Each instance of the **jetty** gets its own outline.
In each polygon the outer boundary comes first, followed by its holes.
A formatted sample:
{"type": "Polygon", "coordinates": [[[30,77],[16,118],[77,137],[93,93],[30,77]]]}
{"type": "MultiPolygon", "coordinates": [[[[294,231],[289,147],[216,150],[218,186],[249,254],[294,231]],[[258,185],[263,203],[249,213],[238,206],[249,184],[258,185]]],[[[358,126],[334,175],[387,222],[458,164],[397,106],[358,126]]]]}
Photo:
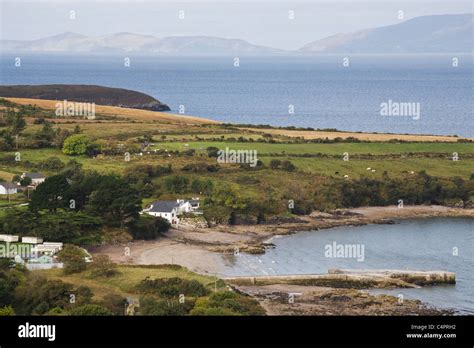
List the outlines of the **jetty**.
{"type": "Polygon", "coordinates": [[[455,273],[444,271],[427,271],[374,269],[364,270],[330,269],[327,274],[309,274],[287,275],[259,276],[249,276],[227,277],[221,278],[228,283],[235,285],[254,285],[256,286],[278,284],[285,284],[342,288],[364,289],[373,288],[418,288],[422,286],[441,284],[455,284],[456,280],[455,273]]]}

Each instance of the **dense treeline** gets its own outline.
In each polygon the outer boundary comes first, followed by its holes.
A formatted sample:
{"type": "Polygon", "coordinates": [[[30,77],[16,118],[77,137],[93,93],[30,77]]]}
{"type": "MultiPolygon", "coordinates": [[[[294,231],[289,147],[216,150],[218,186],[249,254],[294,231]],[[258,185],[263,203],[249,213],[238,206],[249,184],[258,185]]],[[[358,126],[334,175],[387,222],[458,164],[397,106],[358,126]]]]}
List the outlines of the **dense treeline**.
{"type": "Polygon", "coordinates": [[[96,244],[102,240],[102,232],[104,228],[118,228],[128,230],[134,237],[147,239],[154,238],[169,228],[169,224],[161,218],[140,217],[142,199],[137,190],[124,178],[114,175],[105,175],[94,172],[83,171],[78,164],[74,163],[72,167],[68,166],[59,174],[50,176],[33,191],[28,209],[8,209],[0,220],[0,230],[10,234],[39,236],[48,241],[58,241],[79,244],[96,244]]]}
{"type": "Polygon", "coordinates": [[[282,195],[278,195],[270,190],[263,196],[246,196],[242,194],[238,184],[221,185],[215,186],[209,197],[204,200],[204,215],[209,223],[237,223],[241,221],[256,223],[264,222],[268,217],[290,213],[297,214],[308,214],[315,210],[326,211],[341,208],[348,208],[364,206],[377,206],[396,205],[402,202],[406,205],[423,204],[435,204],[463,206],[469,202],[470,198],[474,193],[474,178],[467,180],[458,177],[448,178],[433,177],[423,171],[416,174],[408,174],[401,178],[391,178],[385,173],[381,180],[364,177],[352,180],[348,179],[329,178],[310,185],[303,183],[289,185],[282,195]]]}

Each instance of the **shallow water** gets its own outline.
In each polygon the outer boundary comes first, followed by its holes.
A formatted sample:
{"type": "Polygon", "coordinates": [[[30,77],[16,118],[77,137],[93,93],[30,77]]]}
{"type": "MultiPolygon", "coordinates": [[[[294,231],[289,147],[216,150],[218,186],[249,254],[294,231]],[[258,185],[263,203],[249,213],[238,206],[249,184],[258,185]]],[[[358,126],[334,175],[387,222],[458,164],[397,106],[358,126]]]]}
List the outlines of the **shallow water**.
{"type": "Polygon", "coordinates": [[[251,255],[245,254],[225,256],[225,275],[317,274],[325,273],[332,268],[361,269],[397,269],[420,270],[440,270],[456,272],[456,285],[431,286],[420,289],[405,289],[383,290],[384,293],[403,294],[405,298],[417,298],[432,305],[474,313],[474,220],[459,218],[431,218],[416,220],[405,220],[393,225],[369,225],[353,227],[341,227],[324,230],[302,232],[291,235],[273,237],[270,241],[277,246],[267,251],[265,255],[251,255]],[[359,246],[359,251],[363,251],[363,261],[360,253],[358,258],[348,254],[343,257],[327,257],[327,245],[331,245],[342,245],[352,244],[359,246]]]}
{"type": "Polygon", "coordinates": [[[34,56],[22,56],[22,67],[14,67],[14,56],[0,56],[0,84],[93,84],[131,89],[149,94],[169,105],[174,113],[178,113],[179,106],[184,105],[186,114],[237,123],[269,124],[279,126],[293,126],[360,131],[474,136],[472,87],[473,83],[472,75],[473,71],[472,56],[461,56],[458,68],[451,67],[452,56],[353,56],[349,67],[342,67],[342,56],[241,58],[240,67],[233,67],[233,58],[209,58],[131,57],[131,66],[125,69],[122,57],[34,56]],[[380,105],[389,101],[420,104],[420,119],[406,116],[380,116],[380,105]],[[294,113],[289,113],[290,105],[294,106],[294,113]]]}

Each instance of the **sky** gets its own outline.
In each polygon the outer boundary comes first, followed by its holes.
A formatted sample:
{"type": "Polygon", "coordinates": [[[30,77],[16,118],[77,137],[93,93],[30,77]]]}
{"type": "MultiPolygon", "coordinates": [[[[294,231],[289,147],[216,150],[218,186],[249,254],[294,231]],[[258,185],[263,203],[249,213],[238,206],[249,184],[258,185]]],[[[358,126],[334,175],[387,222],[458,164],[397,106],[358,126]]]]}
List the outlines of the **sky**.
{"type": "Polygon", "coordinates": [[[299,48],[308,43],[334,34],[393,24],[419,16],[441,14],[473,13],[473,2],[461,0],[401,0],[395,1],[373,0],[334,0],[272,1],[268,0],[250,1],[211,1],[189,0],[185,2],[156,0],[152,1],[114,0],[82,1],[50,1],[0,0],[0,39],[21,40],[32,40],[67,32],[74,32],[91,36],[99,36],[121,32],[128,32],[151,35],[159,37],[199,35],[243,39],[255,44],[290,50],[299,48]],[[399,19],[399,11],[403,11],[403,18],[399,19]],[[290,11],[293,11],[294,18],[290,19],[290,11]],[[74,10],[74,18],[70,17],[74,10]]]}

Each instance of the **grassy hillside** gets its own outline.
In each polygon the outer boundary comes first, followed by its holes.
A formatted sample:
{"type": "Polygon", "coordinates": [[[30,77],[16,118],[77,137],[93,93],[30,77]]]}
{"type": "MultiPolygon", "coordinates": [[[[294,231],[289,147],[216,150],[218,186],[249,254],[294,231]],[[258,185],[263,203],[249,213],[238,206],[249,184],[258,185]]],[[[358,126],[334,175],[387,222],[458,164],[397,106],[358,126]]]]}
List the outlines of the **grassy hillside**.
{"type": "MultiPolygon", "coordinates": [[[[409,180],[414,188],[430,190],[430,195],[419,194],[414,202],[430,202],[426,197],[441,194],[455,201],[459,196],[456,187],[460,186],[464,197],[472,182],[474,163],[474,144],[469,138],[387,135],[328,131],[318,131],[230,125],[199,118],[118,107],[97,106],[97,119],[89,120],[78,117],[57,117],[54,113],[54,101],[9,98],[0,108],[0,115],[14,112],[23,113],[27,123],[18,138],[18,150],[15,141],[0,154],[0,179],[7,180],[24,172],[40,171],[49,176],[59,173],[70,160],[78,162],[84,170],[93,170],[103,174],[125,175],[147,202],[154,199],[173,199],[184,195],[205,197],[211,194],[191,185],[196,181],[210,180],[215,187],[225,183],[254,202],[272,198],[279,202],[276,211],[281,212],[285,201],[293,196],[299,196],[303,202],[313,201],[317,208],[329,205],[314,202],[336,200],[333,188],[343,197],[346,183],[359,180],[374,180],[378,183],[353,183],[357,186],[378,185],[388,185],[385,189],[393,193],[383,193],[384,201],[394,202],[392,195],[403,195],[393,191],[393,185],[409,180]],[[262,165],[254,169],[230,163],[218,163],[217,159],[208,155],[209,147],[220,149],[255,150],[262,165]],[[57,139],[63,133],[69,135],[79,133],[101,148],[93,155],[65,155],[57,139]],[[170,168],[170,171],[143,179],[143,166],[170,168]],[[46,145],[42,139],[46,122],[56,134],[46,145]],[[275,161],[289,161],[295,168],[288,170],[272,166],[275,161]],[[170,181],[177,178],[185,181],[185,189],[173,188],[170,181]],[[324,187],[336,184],[322,197],[316,198],[324,187]],[[432,183],[423,173],[445,181],[432,183]],[[455,176],[470,183],[464,184],[456,181],[455,176]],[[18,152],[22,156],[20,161],[14,160],[18,152]],[[459,160],[452,161],[456,153],[459,160]],[[346,154],[350,160],[343,160],[346,154]]],[[[0,132],[10,129],[0,125],[0,132]]],[[[331,207],[352,203],[337,203],[331,207]]],[[[367,191],[363,195],[375,195],[367,191]]]]}
{"type": "Polygon", "coordinates": [[[168,278],[177,277],[188,280],[196,280],[206,286],[209,290],[221,289],[225,286],[221,281],[214,277],[199,275],[179,266],[173,265],[139,266],[131,266],[121,265],[117,267],[118,273],[111,277],[95,277],[91,275],[90,271],[65,275],[61,269],[41,270],[36,272],[52,280],[60,280],[75,286],[87,286],[93,291],[96,300],[101,300],[105,294],[116,294],[122,296],[139,296],[138,292],[136,291],[136,287],[141,281],[147,277],[154,278],[168,278]]]}

